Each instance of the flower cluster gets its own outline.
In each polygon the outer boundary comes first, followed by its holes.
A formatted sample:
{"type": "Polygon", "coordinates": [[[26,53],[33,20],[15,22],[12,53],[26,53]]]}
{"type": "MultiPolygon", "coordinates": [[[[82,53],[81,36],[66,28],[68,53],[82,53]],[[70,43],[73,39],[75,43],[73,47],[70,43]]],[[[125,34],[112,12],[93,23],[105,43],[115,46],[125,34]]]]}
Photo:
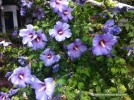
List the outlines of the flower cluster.
{"type": "Polygon", "coordinates": [[[102,55],[106,55],[110,54],[113,46],[117,41],[117,40],[116,36],[113,36],[119,34],[119,33],[121,30],[119,26],[115,25],[114,24],[114,20],[112,19],[110,20],[109,20],[105,23],[103,31],[104,31],[104,34],[98,34],[94,37],[93,42],[93,46],[92,50],[93,54],[98,55],[96,56],[102,55]]]}
{"type": "MultiPolygon", "coordinates": [[[[48,78],[44,79],[44,82],[41,81],[33,75],[31,75],[31,71],[29,67],[25,64],[27,59],[28,58],[21,56],[19,58],[18,56],[18,61],[21,66],[21,67],[16,68],[11,74],[11,72],[7,73],[6,77],[10,76],[9,77],[8,79],[15,85],[19,88],[24,88],[28,85],[31,85],[34,90],[35,88],[36,99],[39,100],[52,100],[52,97],[54,93],[55,85],[53,78],[48,78]]],[[[42,30],[37,30],[36,32],[33,26],[34,25],[28,24],[25,29],[21,29],[18,36],[22,37],[22,42],[25,46],[26,45],[34,50],[42,49],[44,50],[42,54],[41,53],[39,59],[44,62],[44,66],[49,66],[53,67],[51,68],[53,73],[58,72],[58,71],[60,64],[58,63],[61,58],[61,56],[53,51],[53,49],[49,48],[49,46],[45,48],[46,44],[48,41],[47,37],[45,35],[42,30]]],[[[62,21],[57,21],[55,25],[54,24],[54,28],[49,30],[49,34],[51,38],[55,38],[55,40],[61,44],[72,36],[72,33],[70,29],[70,25],[67,23],[74,18],[73,17],[70,13],[74,10],[67,5],[69,4],[68,0],[50,0],[50,7],[52,7],[54,11],[54,12],[58,13],[58,17],[62,18],[62,21]]],[[[115,44],[117,41],[116,37],[113,35],[118,35],[121,30],[115,23],[113,19],[107,21],[104,26],[103,29],[104,34],[97,34],[93,39],[93,44],[92,51],[94,55],[98,56],[103,55],[107,55],[111,54],[112,49],[115,44]]],[[[74,60],[80,58],[83,54],[83,53],[87,51],[87,47],[78,37],[74,42],[70,43],[68,43],[66,47],[67,53],[66,53],[71,60],[74,60]]],[[[44,10],[40,7],[36,7],[36,9],[34,9],[33,16],[39,20],[42,20],[45,14],[44,10]]],[[[22,5],[21,10],[21,14],[23,17],[26,13],[26,9],[25,11],[24,7],[31,8],[31,7],[33,3],[31,0],[21,0],[22,5]]],[[[12,90],[7,94],[1,92],[0,95],[0,99],[4,99],[8,100],[8,94],[15,94],[19,89],[16,90],[12,90]]],[[[76,2],[82,5],[85,3],[85,0],[76,0],[76,2]]],[[[71,75],[71,71],[68,75],[69,76],[71,75]]],[[[13,33],[16,34],[16,31],[13,33]]],[[[4,42],[0,43],[1,44],[4,42]]]]}
{"type": "Polygon", "coordinates": [[[32,4],[33,4],[32,0],[20,0],[21,4],[22,2],[22,7],[26,6],[27,8],[31,8],[32,4]]]}
{"type": "Polygon", "coordinates": [[[40,30],[39,30],[36,32],[31,24],[29,24],[28,26],[27,24],[27,29],[21,29],[19,35],[19,36],[23,38],[22,42],[23,44],[27,44],[29,46],[27,47],[32,47],[33,50],[42,49],[45,47],[47,40],[47,39],[44,33],[40,30]]]}
{"type": "Polygon", "coordinates": [[[113,35],[108,33],[106,34],[98,34],[94,37],[93,42],[93,46],[92,50],[93,54],[97,55],[97,56],[101,55],[105,55],[110,54],[110,53],[112,49],[112,47],[117,41],[113,35]]]}
{"type": "Polygon", "coordinates": [[[68,22],[68,20],[72,20],[73,18],[71,14],[72,10],[72,9],[68,7],[69,2],[67,1],[69,0],[51,0],[50,2],[50,6],[53,8],[54,12],[57,12],[59,16],[60,17],[61,17],[63,21],[68,22]]]}
{"type": "Polygon", "coordinates": [[[33,0],[20,0],[21,6],[20,10],[20,14],[21,16],[25,16],[26,14],[26,8],[28,8],[28,9],[32,7],[33,3],[33,0]]]}
{"type": "Polygon", "coordinates": [[[49,78],[51,77],[44,79],[44,82],[42,82],[37,78],[33,75],[31,75],[31,72],[28,66],[24,66],[26,67],[20,67],[16,68],[10,76],[9,79],[13,84],[18,86],[18,88],[19,89],[11,89],[8,93],[9,94],[6,93],[0,92],[0,98],[1,98],[0,100],[10,100],[10,98],[8,98],[8,94],[10,95],[11,96],[18,92],[20,90],[19,88],[24,88],[29,84],[31,85],[34,90],[35,88],[36,99],[39,100],[51,100],[52,97],[54,92],[55,86],[55,82],[54,84],[53,78],[49,78]]]}

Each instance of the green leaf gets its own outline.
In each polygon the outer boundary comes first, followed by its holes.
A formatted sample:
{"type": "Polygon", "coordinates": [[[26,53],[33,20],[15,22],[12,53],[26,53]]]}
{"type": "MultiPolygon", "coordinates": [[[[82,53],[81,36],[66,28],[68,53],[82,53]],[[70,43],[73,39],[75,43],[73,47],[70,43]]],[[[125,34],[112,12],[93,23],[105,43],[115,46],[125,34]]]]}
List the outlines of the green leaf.
{"type": "Polygon", "coordinates": [[[56,83],[61,85],[66,83],[66,80],[63,78],[59,79],[56,81],[56,83]]]}
{"type": "Polygon", "coordinates": [[[81,90],[85,87],[83,82],[79,82],[78,85],[78,89],[81,90]]]}
{"type": "Polygon", "coordinates": [[[101,92],[101,88],[98,84],[98,86],[96,86],[96,90],[97,94],[99,92],[101,92]]]}
{"type": "Polygon", "coordinates": [[[123,84],[120,84],[119,86],[119,90],[121,93],[125,93],[127,89],[126,88],[123,84]]]}

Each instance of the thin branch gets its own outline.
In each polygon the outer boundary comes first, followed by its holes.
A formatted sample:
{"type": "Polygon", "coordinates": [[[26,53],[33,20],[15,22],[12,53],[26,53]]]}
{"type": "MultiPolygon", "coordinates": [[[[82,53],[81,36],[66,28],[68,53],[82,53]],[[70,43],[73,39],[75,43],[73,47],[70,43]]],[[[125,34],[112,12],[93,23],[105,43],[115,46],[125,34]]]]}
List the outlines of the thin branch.
{"type": "Polygon", "coordinates": [[[129,10],[134,10],[134,6],[129,5],[122,3],[118,2],[115,6],[115,8],[119,8],[120,9],[125,7],[129,10]]]}
{"type": "MultiPolygon", "coordinates": [[[[123,3],[117,2],[119,3],[115,4],[114,8],[118,8],[121,9],[125,7],[129,10],[134,10],[134,6],[128,5],[123,3]]],[[[94,0],[87,0],[86,3],[90,3],[91,5],[99,7],[103,7],[103,2],[98,2],[94,0]]]]}
{"type": "Polygon", "coordinates": [[[89,3],[94,6],[101,7],[102,7],[103,2],[102,4],[102,2],[98,2],[93,0],[87,0],[86,3],[89,3]]]}

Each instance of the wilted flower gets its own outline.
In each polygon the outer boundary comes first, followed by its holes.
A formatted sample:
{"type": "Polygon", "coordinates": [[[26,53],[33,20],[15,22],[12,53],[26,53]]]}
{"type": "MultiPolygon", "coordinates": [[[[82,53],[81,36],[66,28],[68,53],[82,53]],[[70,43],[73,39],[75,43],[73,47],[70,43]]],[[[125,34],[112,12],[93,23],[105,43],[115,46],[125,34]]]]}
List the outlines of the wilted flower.
{"type": "Polygon", "coordinates": [[[7,77],[11,76],[12,72],[7,72],[5,76],[6,77],[7,77]]]}
{"type": "Polygon", "coordinates": [[[53,78],[47,78],[43,80],[45,81],[43,82],[42,82],[38,79],[37,79],[33,82],[32,86],[35,90],[36,98],[38,100],[51,100],[54,92],[55,87],[55,83],[53,82],[53,78]]]}
{"type": "Polygon", "coordinates": [[[10,89],[8,92],[9,95],[11,96],[17,93],[20,89],[10,89]]]}
{"type": "Polygon", "coordinates": [[[60,56],[59,55],[55,55],[55,54],[50,48],[46,48],[48,49],[44,50],[43,54],[40,55],[40,58],[43,62],[44,60],[45,66],[50,66],[56,62],[58,62],[60,60],[60,56]]]}
{"type": "Polygon", "coordinates": [[[23,7],[26,6],[29,8],[31,8],[32,4],[33,4],[32,0],[21,0],[22,5],[23,7]]]}
{"type": "Polygon", "coordinates": [[[68,56],[72,58],[70,59],[75,59],[80,57],[82,53],[86,51],[87,49],[86,45],[83,44],[80,39],[77,39],[73,42],[75,43],[72,43],[67,46],[68,52],[68,56]]]}
{"type": "Polygon", "coordinates": [[[97,56],[101,55],[105,55],[110,54],[110,53],[112,49],[112,47],[117,41],[113,35],[111,34],[98,34],[94,37],[93,42],[93,46],[92,50],[93,54],[97,55],[97,56]]]}
{"type": "Polygon", "coordinates": [[[42,31],[43,30],[38,30],[37,35],[37,36],[32,42],[33,46],[32,47],[33,50],[42,49],[45,47],[47,40],[46,36],[45,35],[42,31]]]}
{"type": "Polygon", "coordinates": [[[43,9],[41,8],[36,8],[33,13],[33,16],[37,18],[39,20],[41,20],[44,16],[45,13],[43,9]]]}
{"type": "Polygon", "coordinates": [[[4,40],[0,42],[0,45],[4,45],[2,46],[6,47],[8,46],[13,43],[9,42],[5,42],[5,40],[4,40]]]}
{"type": "Polygon", "coordinates": [[[50,0],[50,5],[54,10],[55,12],[62,11],[64,6],[68,6],[68,2],[69,4],[68,0],[50,0]]]}
{"type": "Polygon", "coordinates": [[[60,42],[65,40],[65,38],[70,38],[72,34],[70,31],[69,26],[69,24],[63,22],[63,23],[59,21],[55,23],[57,24],[54,26],[54,29],[50,29],[49,31],[49,35],[52,37],[55,37],[56,41],[60,42]]]}
{"type": "Polygon", "coordinates": [[[20,14],[21,16],[25,16],[26,14],[26,9],[22,7],[20,9],[20,14]]]}
{"type": "Polygon", "coordinates": [[[114,35],[116,35],[120,33],[121,31],[120,27],[116,25],[114,25],[111,29],[110,33],[114,35]]]}
{"type": "Polygon", "coordinates": [[[33,25],[29,24],[27,25],[27,29],[21,29],[19,35],[19,36],[23,38],[22,43],[25,44],[26,44],[30,47],[34,46],[33,45],[31,41],[35,39],[37,36],[35,33],[35,30],[33,29],[33,25]]]}
{"type": "Polygon", "coordinates": [[[119,26],[115,25],[114,24],[114,20],[112,19],[110,20],[108,20],[105,24],[103,29],[104,31],[104,33],[110,33],[114,35],[120,34],[118,33],[122,31],[121,30],[119,26]]]}
{"type": "Polygon", "coordinates": [[[10,98],[9,98],[7,93],[1,92],[0,93],[0,100],[10,100],[10,98]]]}
{"type": "Polygon", "coordinates": [[[104,27],[110,27],[114,25],[114,20],[112,19],[110,20],[109,20],[105,23],[104,27]]]}
{"type": "Polygon", "coordinates": [[[62,11],[61,12],[59,11],[58,13],[59,17],[62,17],[62,20],[66,22],[68,22],[68,20],[72,20],[73,16],[71,14],[72,9],[67,7],[68,6],[64,6],[62,11]]]}
{"type": "Polygon", "coordinates": [[[28,67],[28,66],[24,67],[19,67],[14,70],[12,74],[9,78],[10,80],[11,78],[11,82],[16,85],[20,87],[21,88],[27,87],[26,86],[26,84],[30,84],[31,82],[31,73],[29,68],[28,67]]]}
{"type": "Polygon", "coordinates": [[[18,61],[20,65],[24,67],[25,65],[26,67],[26,62],[27,58],[23,56],[19,56],[21,57],[18,57],[18,61]]]}
{"type": "Polygon", "coordinates": [[[53,73],[58,72],[59,66],[59,64],[57,64],[52,67],[52,71],[53,73]]]}

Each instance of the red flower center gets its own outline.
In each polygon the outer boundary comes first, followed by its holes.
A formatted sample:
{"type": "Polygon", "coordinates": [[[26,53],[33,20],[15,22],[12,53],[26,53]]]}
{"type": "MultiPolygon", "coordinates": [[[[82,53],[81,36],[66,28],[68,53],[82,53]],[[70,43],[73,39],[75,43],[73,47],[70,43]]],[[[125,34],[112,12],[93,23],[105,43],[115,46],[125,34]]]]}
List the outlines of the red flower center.
{"type": "Polygon", "coordinates": [[[49,59],[53,56],[50,54],[48,54],[47,57],[49,59]]]}
{"type": "Polygon", "coordinates": [[[6,100],[6,97],[4,96],[3,95],[2,100],[6,100]]]}
{"type": "Polygon", "coordinates": [[[31,32],[28,37],[31,38],[33,38],[33,34],[31,32]]]}
{"type": "Polygon", "coordinates": [[[59,35],[62,35],[63,33],[62,29],[61,31],[60,29],[58,32],[59,35]]]}
{"type": "Polygon", "coordinates": [[[99,45],[102,45],[100,46],[105,47],[105,42],[106,41],[103,40],[99,41],[99,45]]]}
{"type": "Polygon", "coordinates": [[[68,15],[68,11],[66,9],[63,13],[64,15],[68,15]]]}
{"type": "Polygon", "coordinates": [[[76,45],[72,48],[77,51],[78,50],[78,46],[76,45]]]}
{"type": "Polygon", "coordinates": [[[35,39],[38,43],[40,41],[40,37],[38,37],[35,39]]]}
{"type": "Polygon", "coordinates": [[[22,75],[21,73],[19,76],[20,79],[23,79],[24,77],[23,73],[22,75]]]}

